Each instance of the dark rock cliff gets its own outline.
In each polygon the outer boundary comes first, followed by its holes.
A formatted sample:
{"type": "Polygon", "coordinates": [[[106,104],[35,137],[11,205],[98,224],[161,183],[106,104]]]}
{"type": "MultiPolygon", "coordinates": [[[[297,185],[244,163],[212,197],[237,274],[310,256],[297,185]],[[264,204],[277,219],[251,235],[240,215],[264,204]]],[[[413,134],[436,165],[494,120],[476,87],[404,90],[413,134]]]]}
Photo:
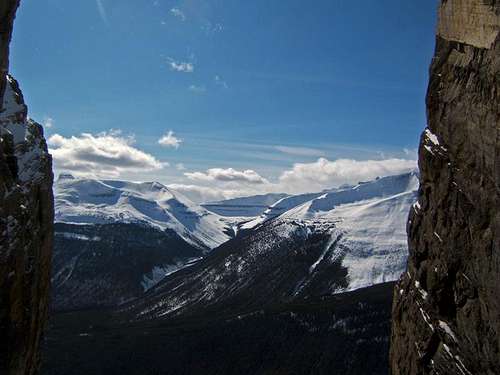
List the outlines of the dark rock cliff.
{"type": "MultiPolygon", "coordinates": [[[[6,74],[8,73],[9,59],[9,48],[12,32],[14,19],[20,0],[3,0],[0,4],[0,98],[2,98],[5,90],[6,80],[6,74]]],[[[2,102],[0,100],[0,107],[2,106],[2,102]]]]}
{"type": "Polygon", "coordinates": [[[8,63],[9,45],[16,10],[20,0],[1,0],[0,6],[0,182],[0,374],[35,374],[38,368],[39,358],[38,351],[39,343],[46,318],[53,233],[53,208],[51,158],[48,153],[41,126],[27,117],[27,109],[17,82],[8,73],[8,63]]]}
{"type": "Polygon", "coordinates": [[[392,374],[500,374],[500,35],[500,0],[442,0],[439,9],[439,20],[436,49],[430,72],[430,81],[427,98],[428,126],[422,137],[419,155],[421,182],[418,202],[411,211],[408,226],[410,255],[408,269],[397,285],[394,294],[391,363],[392,374]]]}

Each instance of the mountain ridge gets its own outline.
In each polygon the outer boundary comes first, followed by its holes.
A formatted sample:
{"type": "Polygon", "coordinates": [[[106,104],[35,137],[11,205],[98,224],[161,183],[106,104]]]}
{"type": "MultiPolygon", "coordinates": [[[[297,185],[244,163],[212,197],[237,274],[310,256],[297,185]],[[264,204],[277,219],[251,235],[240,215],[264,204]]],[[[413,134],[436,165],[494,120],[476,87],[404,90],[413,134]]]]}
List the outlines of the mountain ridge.
{"type": "Polygon", "coordinates": [[[232,221],[210,212],[192,202],[181,194],[157,182],[132,182],[116,180],[104,180],[85,178],[72,178],[66,175],[55,183],[55,218],[56,222],[79,224],[101,224],[117,222],[126,223],[140,223],[153,226],[160,229],[172,229],[187,241],[195,246],[202,247],[208,250],[215,248],[230,238],[231,226],[232,221]]]}
{"type": "Polygon", "coordinates": [[[191,314],[206,308],[230,308],[236,310],[257,309],[270,303],[287,302],[344,292],[397,279],[404,269],[407,255],[404,220],[416,196],[416,173],[383,178],[352,188],[361,190],[346,197],[345,191],[340,191],[338,199],[331,199],[329,211],[317,211],[313,217],[297,215],[302,207],[311,206],[314,199],[296,209],[248,228],[235,238],[223,244],[193,266],[170,275],[152,288],[140,299],[122,307],[123,311],[130,312],[140,319],[154,319],[165,316],[191,314]]]}

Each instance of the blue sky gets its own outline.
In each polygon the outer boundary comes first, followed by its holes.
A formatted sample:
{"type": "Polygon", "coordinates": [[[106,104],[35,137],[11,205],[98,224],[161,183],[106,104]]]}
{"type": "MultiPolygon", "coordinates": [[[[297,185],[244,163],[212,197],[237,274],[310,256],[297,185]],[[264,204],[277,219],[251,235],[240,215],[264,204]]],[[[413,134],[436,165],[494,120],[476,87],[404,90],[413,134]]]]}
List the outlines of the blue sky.
{"type": "Polygon", "coordinates": [[[357,2],[338,0],[257,0],[253,1],[191,0],[88,0],[84,1],[39,0],[21,2],[12,47],[11,71],[20,81],[33,118],[50,126],[46,130],[58,169],[104,177],[156,180],[182,188],[198,186],[218,190],[211,196],[197,197],[202,200],[246,192],[280,190],[298,192],[310,188],[324,188],[366,176],[349,173],[334,163],[338,158],[362,162],[401,160],[400,167],[375,169],[373,173],[396,172],[407,167],[403,161],[414,160],[419,136],[425,125],[425,95],[428,67],[433,53],[436,0],[368,0],[357,2]],[[316,173],[338,171],[320,184],[282,182],[284,174],[309,165],[316,173]],[[250,171],[265,182],[253,182],[250,171]]]}

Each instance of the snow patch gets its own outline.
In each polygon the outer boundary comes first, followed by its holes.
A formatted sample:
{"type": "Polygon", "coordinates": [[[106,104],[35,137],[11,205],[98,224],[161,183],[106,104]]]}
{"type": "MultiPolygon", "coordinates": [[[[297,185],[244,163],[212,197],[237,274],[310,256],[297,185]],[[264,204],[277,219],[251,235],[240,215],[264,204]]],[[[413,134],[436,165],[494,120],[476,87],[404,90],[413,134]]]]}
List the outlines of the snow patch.
{"type": "Polygon", "coordinates": [[[449,336],[453,339],[453,341],[457,342],[457,339],[454,333],[446,322],[439,320],[439,327],[449,336]]]}
{"type": "Polygon", "coordinates": [[[428,298],[428,294],[422,287],[421,289],[421,285],[419,281],[415,281],[415,283],[414,284],[417,290],[421,295],[424,300],[426,300],[428,298]]]}
{"type": "Polygon", "coordinates": [[[145,292],[153,287],[163,280],[166,277],[180,270],[192,266],[202,258],[191,258],[186,263],[180,262],[175,264],[162,266],[156,266],[152,269],[150,273],[143,276],[143,280],[141,284],[145,292]]]}
{"type": "Polygon", "coordinates": [[[97,236],[91,237],[84,235],[75,233],[65,232],[55,232],[55,236],[61,236],[67,239],[73,239],[85,241],[99,241],[102,239],[101,238],[97,236]]]}
{"type": "Polygon", "coordinates": [[[434,145],[439,146],[440,144],[438,138],[435,134],[431,132],[431,130],[427,128],[425,131],[425,135],[434,145]]]}

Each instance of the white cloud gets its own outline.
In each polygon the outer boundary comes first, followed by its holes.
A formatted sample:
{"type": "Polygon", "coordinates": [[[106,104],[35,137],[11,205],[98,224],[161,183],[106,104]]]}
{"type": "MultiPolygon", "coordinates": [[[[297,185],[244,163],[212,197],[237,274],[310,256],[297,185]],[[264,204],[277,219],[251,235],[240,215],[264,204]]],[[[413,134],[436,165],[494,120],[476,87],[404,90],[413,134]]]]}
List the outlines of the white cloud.
{"type": "Polygon", "coordinates": [[[302,156],[321,156],[325,154],[322,150],[311,148],[302,147],[280,146],[275,146],[275,149],[283,153],[291,155],[302,156]]]}
{"type": "Polygon", "coordinates": [[[185,73],[190,73],[194,72],[194,64],[190,62],[186,62],[176,61],[172,58],[168,58],[168,64],[171,70],[173,71],[185,73]]]}
{"type": "Polygon", "coordinates": [[[186,19],[186,17],[184,13],[181,9],[175,7],[170,9],[170,13],[175,17],[181,20],[181,21],[185,21],[186,19]]]}
{"type": "Polygon", "coordinates": [[[190,85],[188,88],[188,90],[192,92],[202,94],[200,93],[205,93],[207,91],[205,86],[190,85]]]}
{"type": "Polygon", "coordinates": [[[182,185],[192,196],[196,196],[196,201],[207,201],[209,196],[213,200],[221,199],[222,195],[226,199],[237,197],[274,192],[296,194],[312,192],[317,192],[347,184],[355,184],[361,181],[366,181],[385,176],[401,174],[416,169],[417,165],[416,160],[398,159],[374,160],[363,160],[339,159],[332,161],[321,157],[317,161],[309,163],[296,163],[289,169],[282,171],[272,182],[253,170],[238,170],[231,168],[212,168],[205,171],[185,172],[184,176],[191,180],[192,184],[182,185]]]}
{"type": "Polygon", "coordinates": [[[151,171],[161,169],[169,163],[162,163],[153,156],[134,147],[135,141],[133,137],[123,137],[119,131],[112,131],[108,132],[104,132],[94,135],[88,133],[84,133],[79,136],[74,136],[67,138],[56,133],[47,140],[57,169],[64,171],[69,171],[78,175],[83,175],[101,177],[118,177],[125,173],[151,171]]]}
{"type": "Polygon", "coordinates": [[[186,168],[184,164],[182,163],[177,163],[176,165],[176,169],[180,171],[182,171],[186,170],[186,168]]]}
{"type": "Polygon", "coordinates": [[[171,129],[167,134],[161,137],[158,141],[159,144],[166,147],[171,147],[177,149],[178,149],[183,140],[174,136],[174,133],[171,129]]]}
{"type": "Polygon", "coordinates": [[[213,187],[208,187],[195,185],[185,184],[169,184],[168,187],[174,190],[179,192],[187,197],[194,202],[199,203],[204,203],[212,201],[218,201],[233,198],[241,195],[241,191],[237,190],[232,190],[213,187]]]}
{"type": "Polygon", "coordinates": [[[398,174],[410,171],[417,167],[415,160],[397,159],[375,160],[368,160],[360,161],[348,159],[338,159],[334,161],[330,161],[324,158],[319,158],[316,162],[310,163],[295,163],[291,169],[283,172],[279,178],[279,185],[283,188],[285,192],[296,193],[311,191],[319,191],[323,189],[335,187],[347,183],[353,184],[362,181],[371,180],[380,176],[385,176],[398,174]]]}
{"type": "Polygon", "coordinates": [[[232,168],[222,169],[224,168],[212,168],[204,172],[188,172],[183,174],[191,180],[204,182],[237,183],[262,184],[267,184],[268,181],[253,170],[247,170],[239,171],[232,168]]]}
{"type": "Polygon", "coordinates": [[[103,0],[96,0],[96,3],[99,15],[103,22],[106,24],[108,23],[107,15],[103,2],[103,0]]]}

